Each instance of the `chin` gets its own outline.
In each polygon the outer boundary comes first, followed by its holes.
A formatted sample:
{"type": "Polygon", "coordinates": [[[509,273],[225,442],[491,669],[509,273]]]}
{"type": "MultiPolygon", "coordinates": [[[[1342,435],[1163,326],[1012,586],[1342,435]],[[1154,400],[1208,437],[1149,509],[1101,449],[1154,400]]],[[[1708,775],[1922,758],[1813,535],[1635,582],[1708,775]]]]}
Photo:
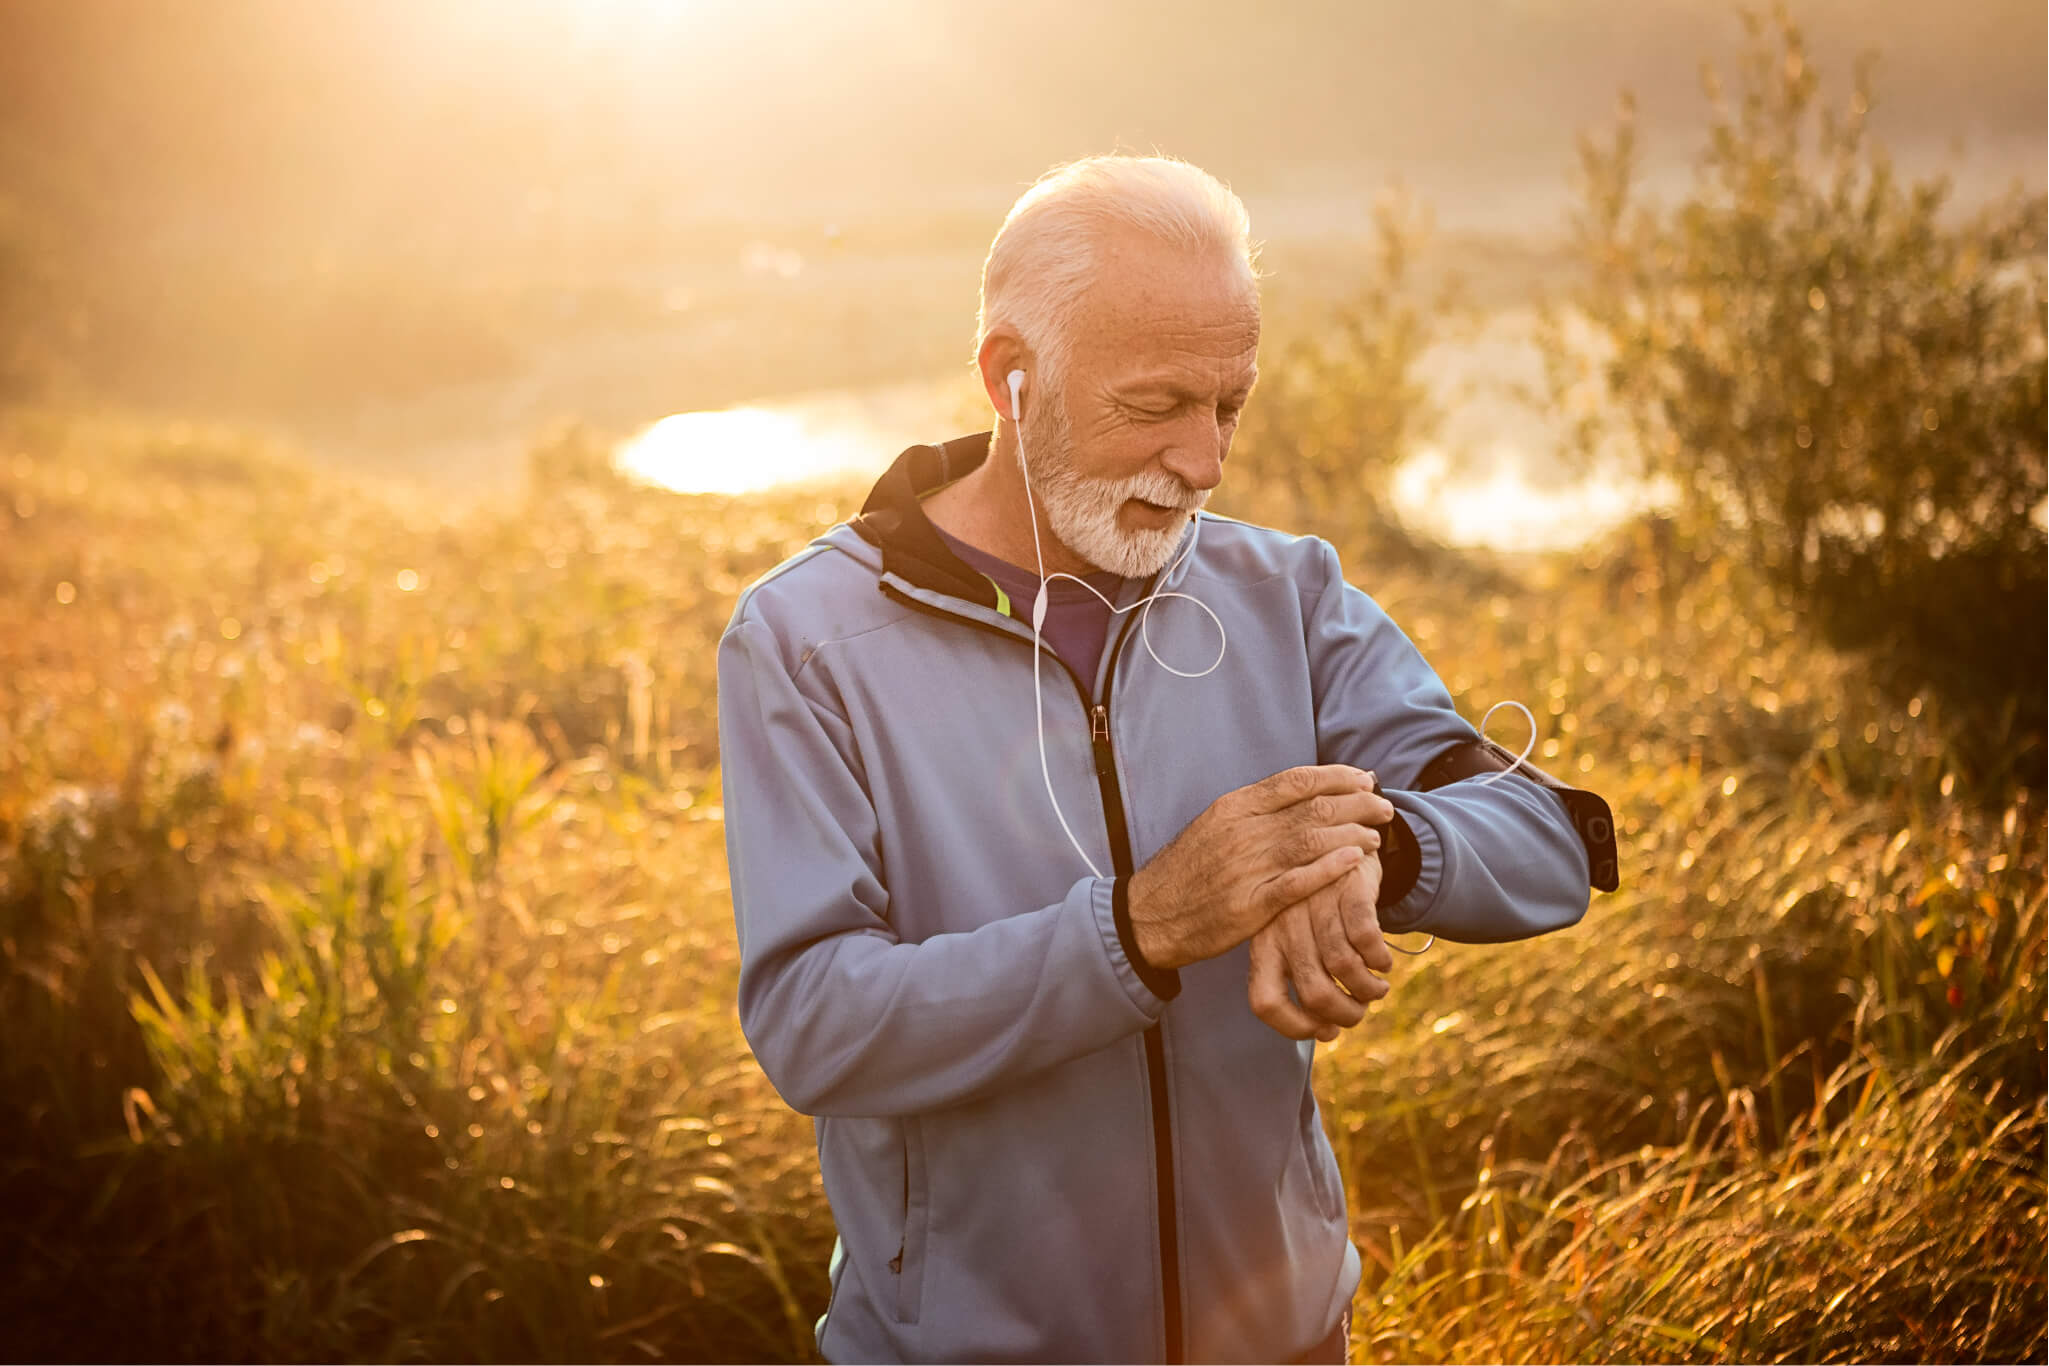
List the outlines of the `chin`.
{"type": "Polygon", "coordinates": [[[1127,578],[1147,578],[1157,573],[1167,565],[1180,541],[1186,523],[1185,519],[1163,530],[1119,534],[1113,543],[1100,545],[1086,557],[1100,568],[1127,578]]]}
{"type": "Polygon", "coordinates": [[[1071,479],[1056,474],[1045,486],[1048,519],[1055,534],[1077,558],[1101,570],[1129,578],[1147,578],[1159,572],[1170,561],[1194,513],[1180,510],[1166,526],[1127,526],[1126,517],[1135,517],[1128,505],[1136,490],[1071,479]]]}

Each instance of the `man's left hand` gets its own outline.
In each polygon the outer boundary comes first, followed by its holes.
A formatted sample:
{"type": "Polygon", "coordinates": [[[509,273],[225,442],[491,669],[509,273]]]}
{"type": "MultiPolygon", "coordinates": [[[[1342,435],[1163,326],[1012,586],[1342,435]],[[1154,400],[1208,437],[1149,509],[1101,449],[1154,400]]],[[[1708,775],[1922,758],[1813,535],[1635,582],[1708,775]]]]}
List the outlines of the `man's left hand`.
{"type": "Polygon", "coordinates": [[[1249,1000],[1256,1016],[1286,1037],[1330,1041],[1365,1017],[1365,1004],[1386,995],[1390,985],[1376,973],[1388,971],[1394,963],[1377,921],[1381,868],[1377,855],[1320,891],[1282,911],[1250,940],[1249,1000]]]}

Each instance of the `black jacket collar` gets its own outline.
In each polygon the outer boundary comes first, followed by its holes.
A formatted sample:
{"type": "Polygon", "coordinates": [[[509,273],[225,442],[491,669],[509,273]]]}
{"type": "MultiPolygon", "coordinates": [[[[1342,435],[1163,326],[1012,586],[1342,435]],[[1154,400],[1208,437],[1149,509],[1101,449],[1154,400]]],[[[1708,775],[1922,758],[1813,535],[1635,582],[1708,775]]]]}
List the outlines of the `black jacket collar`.
{"type": "Polygon", "coordinates": [[[877,482],[851,525],[862,537],[882,550],[884,569],[917,586],[941,592],[996,610],[999,602],[995,585],[961,561],[945,544],[919,504],[922,496],[978,467],[988,457],[992,433],[987,431],[937,444],[912,446],[903,452],[877,482]]]}

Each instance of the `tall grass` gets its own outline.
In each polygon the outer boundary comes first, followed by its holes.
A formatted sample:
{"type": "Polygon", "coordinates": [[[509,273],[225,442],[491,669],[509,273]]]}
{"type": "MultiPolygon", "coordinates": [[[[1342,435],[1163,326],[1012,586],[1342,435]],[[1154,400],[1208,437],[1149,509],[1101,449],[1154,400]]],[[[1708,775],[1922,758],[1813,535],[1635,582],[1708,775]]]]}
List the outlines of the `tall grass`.
{"type": "MultiPolygon", "coordinates": [[[[0,447],[0,1232],[18,1255],[0,1293],[8,1356],[323,1359],[809,1359],[831,1234],[807,1124],[782,1106],[749,1057],[732,1012],[735,958],[717,802],[712,648],[738,588],[851,505],[847,495],[691,499],[621,484],[574,438],[537,453],[527,494],[447,519],[401,496],[314,473],[227,435],[16,415],[0,447]]],[[[1960,770],[1954,733],[1932,700],[1897,703],[1728,565],[1649,557],[1626,539],[1584,555],[1493,567],[1494,597],[1471,600],[1470,579],[1380,567],[1369,582],[1475,715],[1500,695],[1528,699],[1543,724],[1536,761],[1609,794],[1622,824],[1625,887],[1572,932],[1516,946],[1433,948],[1318,1069],[1369,1270],[1354,1325],[1362,1359],[2011,1359],[2043,1354],[2044,847],[2038,775],[1960,770]]]]}

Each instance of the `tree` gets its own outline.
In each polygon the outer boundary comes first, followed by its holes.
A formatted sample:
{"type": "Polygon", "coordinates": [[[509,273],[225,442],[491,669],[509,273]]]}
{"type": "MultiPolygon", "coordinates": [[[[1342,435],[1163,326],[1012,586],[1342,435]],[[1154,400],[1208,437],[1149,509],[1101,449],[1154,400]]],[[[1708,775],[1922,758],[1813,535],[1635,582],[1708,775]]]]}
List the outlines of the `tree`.
{"type": "Polygon", "coordinates": [[[1946,176],[1905,184],[1866,133],[1872,60],[1864,58],[1844,108],[1828,108],[1798,28],[1780,7],[1769,17],[1743,11],[1748,38],[1734,100],[1704,71],[1712,118],[1690,197],[1668,211],[1637,202],[1634,113],[1627,96],[1610,138],[1581,140],[1582,206],[1575,221],[1575,250],[1587,271],[1573,302],[1600,342],[1574,351],[1555,322],[1549,348],[1555,394],[1591,378],[1637,451],[1645,476],[1669,479],[1679,492],[1681,522],[1693,535],[1738,544],[1771,581],[1807,608],[1837,644],[1865,648],[1902,688],[1935,687],[1968,705],[1976,717],[2039,755],[2045,681],[2045,599],[2044,198],[2019,191],[1967,215],[1951,209],[1946,176]]]}

